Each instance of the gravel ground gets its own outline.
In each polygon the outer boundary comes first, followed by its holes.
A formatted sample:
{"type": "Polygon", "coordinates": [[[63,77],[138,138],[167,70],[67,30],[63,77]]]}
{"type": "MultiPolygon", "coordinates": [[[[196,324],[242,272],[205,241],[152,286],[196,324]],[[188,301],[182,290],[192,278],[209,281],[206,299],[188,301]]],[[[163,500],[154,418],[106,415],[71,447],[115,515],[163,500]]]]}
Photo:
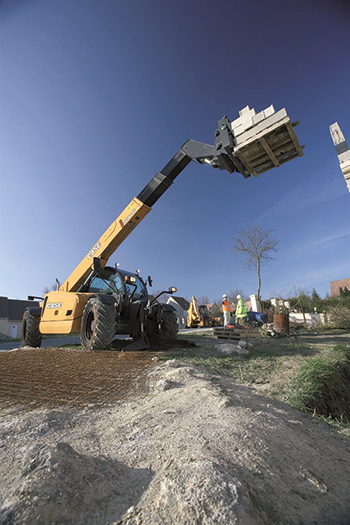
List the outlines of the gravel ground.
{"type": "Polygon", "coordinates": [[[211,374],[199,368],[174,360],[161,364],[155,360],[153,366],[145,370],[151,389],[133,400],[114,400],[110,406],[101,408],[85,407],[37,408],[19,412],[14,407],[0,410],[0,524],[7,524],[180,524],[325,524],[348,525],[350,521],[350,438],[348,430],[338,430],[321,421],[305,415],[285,404],[259,394],[253,388],[240,385],[231,378],[211,374]]]}

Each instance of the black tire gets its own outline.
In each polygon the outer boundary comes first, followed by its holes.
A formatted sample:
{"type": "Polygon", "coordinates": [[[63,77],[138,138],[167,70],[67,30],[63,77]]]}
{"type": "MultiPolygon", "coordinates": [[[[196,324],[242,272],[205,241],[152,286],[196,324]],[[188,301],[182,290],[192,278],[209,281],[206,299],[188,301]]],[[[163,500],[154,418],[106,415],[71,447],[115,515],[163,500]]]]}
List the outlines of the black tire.
{"type": "Polygon", "coordinates": [[[176,338],[176,337],[178,333],[178,328],[176,315],[172,312],[168,311],[163,311],[162,329],[166,338],[171,339],[176,338]]]}
{"type": "Polygon", "coordinates": [[[209,327],[209,320],[208,318],[204,318],[204,323],[203,321],[204,327],[209,327]]]}
{"type": "Polygon", "coordinates": [[[31,315],[29,311],[25,310],[22,320],[21,331],[21,347],[30,347],[37,348],[41,346],[42,339],[42,335],[39,329],[40,315],[31,315]]]}
{"type": "Polygon", "coordinates": [[[113,341],[116,330],[116,314],[113,304],[104,304],[95,298],[89,300],[86,304],[83,314],[81,328],[81,341],[84,350],[104,350],[110,347],[113,341]]]}

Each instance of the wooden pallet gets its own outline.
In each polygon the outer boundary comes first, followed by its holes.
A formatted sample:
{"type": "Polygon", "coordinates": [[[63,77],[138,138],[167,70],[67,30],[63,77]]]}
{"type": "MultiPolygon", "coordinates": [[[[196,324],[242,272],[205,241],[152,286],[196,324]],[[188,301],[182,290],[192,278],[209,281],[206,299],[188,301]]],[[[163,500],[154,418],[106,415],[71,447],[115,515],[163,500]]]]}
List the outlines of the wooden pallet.
{"type": "Polygon", "coordinates": [[[261,334],[258,328],[240,328],[216,327],[214,330],[214,335],[219,339],[223,339],[235,341],[239,341],[241,339],[245,339],[261,337],[261,334]]]}
{"type": "Polygon", "coordinates": [[[214,336],[215,336],[219,339],[223,339],[236,341],[238,342],[241,338],[241,334],[234,328],[221,327],[218,327],[214,328],[214,336]]]}
{"type": "Polygon", "coordinates": [[[234,154],[241,160],[248,170],[255,177],[296,157],[303,155],[303,146],[300,146],[299,142],[294,130],[294,126],[298,123],[291,123],[284,108],[269,117],[237,137],[238,144],[234,149],[234,154]]]}

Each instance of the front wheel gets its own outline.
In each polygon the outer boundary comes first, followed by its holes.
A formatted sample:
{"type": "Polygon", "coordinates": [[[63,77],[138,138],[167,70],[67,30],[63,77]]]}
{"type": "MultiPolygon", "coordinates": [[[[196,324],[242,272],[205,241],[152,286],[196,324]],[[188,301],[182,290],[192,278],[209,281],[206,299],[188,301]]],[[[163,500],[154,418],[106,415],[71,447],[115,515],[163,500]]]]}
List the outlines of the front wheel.
{"type": "Polygon", "coordinates": [[[114,305],[101,303],[98,299],[94,298],[89,300],[86,304],[83,314],[81,329],[81,339],[84,350],[104,350],[111,346],[113,341],[116,329],[116,317],[114,305]]]}
{"type": "Polygon", "coordinates": [[[176,315],[172,312],[168,311],[163,311],[162,329],[167,339],[171,339],[176,338],[178,332],[178,328],[176,315]]]}
{"type": "Polygon", "coordinates": [[[25,310],[22,321],[21,330],[21,347],[30,347],[37,348],[41,346],[42,339],[42,335],[39,329],[40,315],[33,315],[27,310],[25,310]]]}

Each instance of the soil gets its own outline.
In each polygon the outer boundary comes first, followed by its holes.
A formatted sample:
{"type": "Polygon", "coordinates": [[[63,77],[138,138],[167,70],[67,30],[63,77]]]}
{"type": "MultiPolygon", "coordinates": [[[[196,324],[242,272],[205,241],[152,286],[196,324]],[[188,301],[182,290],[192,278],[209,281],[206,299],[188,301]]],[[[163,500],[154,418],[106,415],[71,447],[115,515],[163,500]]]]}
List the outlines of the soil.
{"type": "Polygon", "coordinates": [[[325,524],[348,525],[350,521],[350,430],[336,428],[265,395],[254,387],[240,384],[234,378],[216,374],[176,359],[164,362],[153,356],[153,362],[144,372],[150,388],[133,399],[115,400],[108,406],[75,406],[23,408],[2,408],[0,414],[0,524],[170,524],[245,524],[325,524]]]}

